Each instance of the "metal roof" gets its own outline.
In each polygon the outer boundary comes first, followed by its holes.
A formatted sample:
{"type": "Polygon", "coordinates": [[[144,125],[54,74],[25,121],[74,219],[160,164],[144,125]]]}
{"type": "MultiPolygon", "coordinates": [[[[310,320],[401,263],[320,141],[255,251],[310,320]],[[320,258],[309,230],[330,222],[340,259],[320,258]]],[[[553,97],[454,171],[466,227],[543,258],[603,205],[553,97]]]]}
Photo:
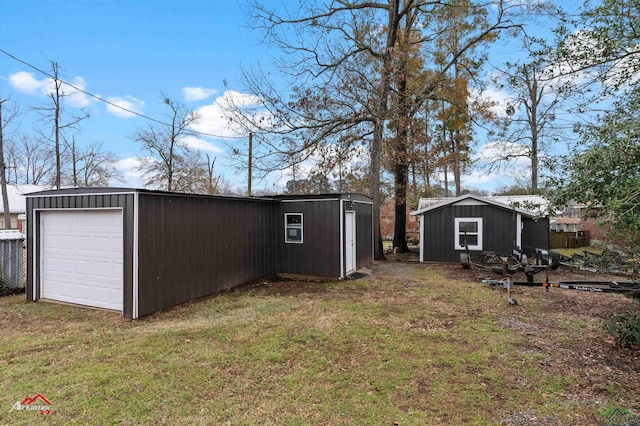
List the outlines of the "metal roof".
{"type": "MultiPolygon", "coordinates": [[[[24,195],[38,191],[42,191],[44,187],[36,185],[13,185],[7,184],[7,190],[9,209],[9,213],[25,213],[26,209],[26,201],[24,195]]],[[[0,212],[4,212],[5,209],[1,195],[0,197],[0,212]]]]}
{"type": "MultiPolygon", "coordinates": [[[[365,195],[354,193],[335,193],[313,194],[298,194],[292,195],[286,194],[278,195],[256,196],[242,196],[214,194],[216,195],[192,193],[173,192],[158,190],[137,188],[113,187],[74,187],[68,188],[41,190],[28,194],[27,197],[43,197],[73,195],[96,195],[121,193],[133,193],[196,197],[205,197],[244,200],[271,202],[277,201],[290,200],[317,199],[319,200],[331,198],[340,199],[352,199],[355,201],[370,201],[371,199],[365,195]]],[[[24,206],[24,197],[22,197],[23,204],[24,206]]]]}
{"type": "MultiPolygon", "coordinates": [[[[531,210],[527,210],[516,206],[515,202],[510,205],[495,199],[498,197],[483,197],[471,194],[466,194],[459,197],[450,197],[435,199],[429,199],[421,198],[419,204],[419,209],[409,214],[416,216],[450,205],[461,203],[470,200],[494,206],[512,211],[512,210],[525,215],[533,217],[540,214],[542,212],[536,212],[531,210]]],[[[545,198],[545,202],[548,203],[545,198]]]]}

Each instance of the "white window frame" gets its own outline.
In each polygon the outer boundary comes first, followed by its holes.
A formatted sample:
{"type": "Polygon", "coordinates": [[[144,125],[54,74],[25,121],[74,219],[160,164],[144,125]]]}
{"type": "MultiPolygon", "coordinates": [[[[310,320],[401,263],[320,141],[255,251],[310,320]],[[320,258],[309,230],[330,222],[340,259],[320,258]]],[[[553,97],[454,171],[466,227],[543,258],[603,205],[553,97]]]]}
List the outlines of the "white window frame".
{"type": "Polygon", "coordinates": [[[303,213],[284,213],[284,225],[285,243],[292,244],[303,244],[304,238],[304,220],[303,213]],[[295,229],[300,229],[300,240],[293,240],[289,239],[288,231],[290,228],[295,229]],[[288,225],[288,220],[287,220],[289,216],[300,216],[300,224],[292,224],[288,225]]]}
{"type": "Polygon", "coordinates": [[[468,246],[469,250],[483,250],[483,217],[475,217],[473,218],[454,218],[454,250],[465,250],[465,246],[459,245],[460,237],[465,234],[460,232],[460,223],[465,222],[473,222],[477,223],[478,233],[471,233],[467,232],[467,235],[477,235],[477,244],[468,246]]]}

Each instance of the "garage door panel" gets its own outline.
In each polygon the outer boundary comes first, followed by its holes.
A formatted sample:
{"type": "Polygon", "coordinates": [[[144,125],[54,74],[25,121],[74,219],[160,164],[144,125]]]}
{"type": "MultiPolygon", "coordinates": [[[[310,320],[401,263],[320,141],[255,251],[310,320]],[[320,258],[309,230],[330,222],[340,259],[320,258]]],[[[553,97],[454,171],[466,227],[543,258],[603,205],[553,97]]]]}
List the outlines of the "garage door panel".
{"type": "Polygon", "coordinates": [[[122,214],[120,210],[85,210],[81,211],[45,211],[41,213],[42,265],[41,293],[43,298],[110,309],[122,310],[123,302],[123,235],[122,214]]]}

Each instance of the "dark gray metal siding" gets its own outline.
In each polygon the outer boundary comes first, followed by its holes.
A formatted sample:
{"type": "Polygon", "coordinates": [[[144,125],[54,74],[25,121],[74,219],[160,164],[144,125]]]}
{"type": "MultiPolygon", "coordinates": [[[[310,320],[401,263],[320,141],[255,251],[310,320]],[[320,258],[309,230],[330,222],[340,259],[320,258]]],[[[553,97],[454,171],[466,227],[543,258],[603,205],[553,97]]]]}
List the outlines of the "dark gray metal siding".
{"type": "Polygon", "coordinates": [[[144,315],[276,273],[275,248],[278,237],[274,226],[277,203],[272,201],[181,196],[168,194],[158,195],[140,193],[139,198],[139,316],[144,315]]]}
{"type": "Polygon", "coordinates": [[[355,202],[353,205],[356,212],[356,265],[357,269],[370,266],[373,260],[373,229],[372,225],[373,221],[373,209],[371,203],[361,203],[355,202]]]}
{"type": "MultiPolygon", "coordinates": [[[[123,209],[124,255],[124,316],[131,318],[136,314],[133,303],[134,282],[137,278],[138,316],[143,316],[156,311],[277,273],[340,277],[341,270],[340,199],[356,211],[356,264],[358,268],[372,264],[372,205],[367,197],[354,194],[312,196],[301,200],[289,196],[273,199],[211,197],[142,190],[107,188],[81,188],[48,191],[27,198],[28,254],[39,246],[39,216],[33,217],[34,209],[83,209],[119,207],[123,209]],[[288,244],[284,242],[284,212],[304,213],[304,244],[288,244]],[[137,241],[137,277],[134,270],[134,245],[137,241]]],[[[28,276],[27,299],[39,299],[39,288],[33,291],[33,278],[39,279],[39,258],[28,257],[28,276]]]]}
{"type": "Polygon", "coordinates": [[[124,234],[123,261],[124,269],[123,273],[124,283],[123,315],[130,318],[133,314],[133,266],[134,194],[130,193],[115,194],[111,193],[90,195],[51,195],[36,197],[27,197],[26,202],[27,234],[27,282],[26,291],[28,300],[36,300],[40,298],[40,288],[37,284],[35,292],[33,288],[34,276],[36,283],[40,283],[40,250],[35,251],[36,258],[34,263],[34,247],[40,247],[40,212],[36,212],[35,219],[33,213],[35,209],[86,209],[119,207],[123,209],[123,230],[124,234]]]}
{"type": "Polygon", "coordinates": [[[548,250],[550,247],[550,229],[548,217],[536,219],[530,218],[523,218],[522,243],[522,249],[528,256],[532,256],[535,248],[539,248],[548,250]]]}
{"type": "Polygon", "coordinates": [[[455,232],[454,227],[454,219],[462,217],[474,218],[483,217],[483,251],[493,251],[505,254],[510,254],[514,246],[516,222],[515,215],[510,211],[489,205],[450,205],[425,213],[424,218],[424,234],[420,242],[424,245],[424,261],[435,261],[456,262],[460,260],[460,255],[462,251],[454,249],[455,232]]]}
{"type": "Polygon", "coordinates": [[[327,199],[292,201],[283,201],[279,206],[279,218],[274,222],[277,230],[277,246],[279,262],[278,272],[294,274],[333,277],[341,277],[340,266],[340,210],[337,195],[332,199],[327,199]],[[303,244],[285,243],[284,236],[284,213],[303,213],[303,244]]]}

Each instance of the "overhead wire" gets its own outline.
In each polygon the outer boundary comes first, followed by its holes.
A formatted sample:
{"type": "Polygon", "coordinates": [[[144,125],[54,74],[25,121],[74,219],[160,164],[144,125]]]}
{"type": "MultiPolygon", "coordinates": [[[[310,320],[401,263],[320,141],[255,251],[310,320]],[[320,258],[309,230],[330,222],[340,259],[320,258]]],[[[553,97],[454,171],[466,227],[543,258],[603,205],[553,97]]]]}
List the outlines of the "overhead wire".
{"type": "MultiPolygon", "coordinates": [[[[26,66],[52,79],[57,80],[75,90],[99,101],[126,112],[158,124],[166,126],[171,126],[171,124],[128,108],[122,106],[101,97],[85,90],[58,77],[56,77],[45,71],[27,62],[0,48],[0,53],[1,53],[26,66]]],[[[205,132],[194,130],[189,130],[190,133],[196,135],[205,136],[218,139],[243,139],[247,136],[231,136],[217,135],[205,132]]]]}

